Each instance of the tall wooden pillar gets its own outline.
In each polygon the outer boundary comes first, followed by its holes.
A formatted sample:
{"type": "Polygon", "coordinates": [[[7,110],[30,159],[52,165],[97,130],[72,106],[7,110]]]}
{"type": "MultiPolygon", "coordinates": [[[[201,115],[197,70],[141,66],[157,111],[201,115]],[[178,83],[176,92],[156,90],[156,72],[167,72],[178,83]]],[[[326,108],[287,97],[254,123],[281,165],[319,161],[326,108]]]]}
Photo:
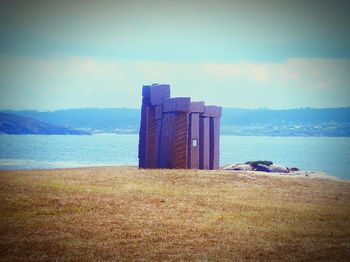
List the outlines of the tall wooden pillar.
{"type": "Polygon", "coordinates": [[[143,95],[141,111],[141,120],[139,138],[139,150],[138,154],[139,158],[139,168],[154,168],[158,167],[159,157],[159,149],[161,122],[159,116],[159,110],[161,110],[162,104],[164,100],[170,98],[170,85],[161,85],[155,84],[150,86],[143,86],[142,95],[143,95]]]}

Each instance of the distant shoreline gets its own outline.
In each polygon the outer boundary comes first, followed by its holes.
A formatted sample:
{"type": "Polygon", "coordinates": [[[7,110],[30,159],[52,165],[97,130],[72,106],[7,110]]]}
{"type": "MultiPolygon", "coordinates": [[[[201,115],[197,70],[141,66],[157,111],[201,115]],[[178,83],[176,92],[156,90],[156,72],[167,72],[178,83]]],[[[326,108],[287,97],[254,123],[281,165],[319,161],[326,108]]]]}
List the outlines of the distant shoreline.
{"type": "MultiPolygon", "coordinates": [[[[284,109],[251,109],[229,108],[224,107],[221,122],[221,135],[266,136],[300,136],[350,137],[350,107],[316,109],[312,108],[284,109]]],[[[132,133],[137,134],[140,123],[140,109],[114,108],[82,108],[80,109],[72,109],[49,111],[23,110],[0,110],[0,112],[13,115],[13,117],[24,117],[33,119],[53,125],[63,127],[69,127],[83,132],[94,133],[102,132],[123,133],[132,133]]]]}

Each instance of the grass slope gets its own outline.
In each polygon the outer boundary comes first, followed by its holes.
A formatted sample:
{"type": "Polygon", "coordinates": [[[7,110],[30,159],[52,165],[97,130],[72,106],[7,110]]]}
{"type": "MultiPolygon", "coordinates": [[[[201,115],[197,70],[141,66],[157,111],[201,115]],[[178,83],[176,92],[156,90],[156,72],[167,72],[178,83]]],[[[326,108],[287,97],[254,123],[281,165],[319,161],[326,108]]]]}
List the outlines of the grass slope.
{"type": "Polygon", "coordinates": [[[347,260],[350,256],[350,183],[332,180],[240,174],[221,171],[149,170],[139,170],[133,167],[105,167],[73,169],[18,171],[0,171],[0,256],[2,260],[123,260],[244,260],[248,259],[269,260],[347,260]]]}

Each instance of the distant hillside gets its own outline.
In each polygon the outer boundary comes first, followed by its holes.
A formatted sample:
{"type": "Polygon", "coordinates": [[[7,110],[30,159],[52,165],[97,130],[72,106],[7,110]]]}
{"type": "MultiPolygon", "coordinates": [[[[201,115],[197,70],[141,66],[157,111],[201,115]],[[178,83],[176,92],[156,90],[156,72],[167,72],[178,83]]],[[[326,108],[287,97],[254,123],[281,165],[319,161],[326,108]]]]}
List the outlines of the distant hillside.
{"type": "MultiPolygon", "coordinates": [[[[221,134],[244,135],[285,136],[350,136],[350,107],[342,108],[316,109],[307,108],[284,110],[256,109],[246,109],[224,108],[221,123],[221,134]]],[[[81,129],[85,129],[94,133],[104,132],[125,133],[137,133],[140,121],[140,109],[115,108],[105,109],[95,109],[79,109],[61,110],[46,112],[32,111],[28,110],[20,111],[3,111],[5,112],[33,118],[54,125],[81,129]]]]}
{"type": "Polygon", "coordinates": [[[84,135],[88,134],[87,132],[76,130],[70,128],[60,127],[49,124],[28,117],[13,115],[15,114],[0,113],[0,134],[29,134],[52,135],[84,135]]]}
{"type": "Polygon", "coordinates": [[[54,125],[75,128],[97,131],[105,131],[109,132],[117,130],[121,130],[125,132],[129,130],[129,132],[135,132],[138,128],[140,120],[140,110],[136,109],[115,108],[111,109],[75,109],[41,112],[33,110],[14,111],[8,110],[3,112],[29,117],[54,125]]]}
{"type": "Polygon", "coordinates": [[[224,108],[223,112],[222,123],[224,125],[242,125],[264,123],[264,124],[285,123],[327,123],[325,122],[350,123],[350,107],[345,107],[343,108],[333,108],[315,109],[311,108],[289,109],[278,110],[262,109],[242,109],[224,108]]]}
{"type": "Polygon", "coordinates": [[[255,109],[257,110],[247,109],[233,109],[225,108],[223,112],[221,133],[224,134],[245,135],[262,136],[346,136],[350,136],[350,107],[343,108],[339,108],[317,109],[307,108],[283,110],[255,109]]]}

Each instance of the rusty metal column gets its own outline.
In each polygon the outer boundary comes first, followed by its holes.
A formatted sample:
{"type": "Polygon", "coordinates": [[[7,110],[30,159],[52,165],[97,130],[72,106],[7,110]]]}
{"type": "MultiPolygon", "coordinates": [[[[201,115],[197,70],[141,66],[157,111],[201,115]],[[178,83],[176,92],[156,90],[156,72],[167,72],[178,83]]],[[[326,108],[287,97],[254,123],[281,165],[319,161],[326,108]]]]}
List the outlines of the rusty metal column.
{"type": "Polygon", "coordinates": [[[161,135],[160,158],[160,168],[179,168],[183,169],[187,168],[187,156],[188,134],[188,119],[190,107],[190,97],[181,97],[177,98],[165,99],[163,106],[163,115],[161,135]]]}
{"type": "Polygon", "coordinates": [[[145,97],[142,98],[141,115],[141,120],[139,134],[138,156],[139,160],[139,168],[146,168],[147,164],[146,163],[146,153],[147,149],[146,148],[147,144],[146,140],[147,134],[147,108],[149,104],[149,99],[145,97]]]}
{"type": "Polygon", "coordinates": [[[220,117],[211,117],[210,120],[210,169],[219,169],[220,165],[219,163],[220,153],[219,146],[220,148],[220,117]]]}
{"type": "Polygon", "coordinates": [[[163,109],[163,105],[157,105],[155,108],[156,129],[156,142],[155,146],[156,150],[156,159],[155,164],[158,169],[160,166],[160,143],[161,135],[162,123],[163,109]]]}
{"type": "Polygon", "coordinates": [[[209,149],[210,144],[209,135],[210,126],[209,125],[209,118],[202,114],[200,115],[199,128],[199,134],[200,138],[199,143],[199,168],[202,169],[209,169],[210,165],[210,161],[209,154],[210,154],[209,149]]]}
{"type": "Polygon", "coordinates": [[[209,164],[208,168],[203,168],[206,169],[218,169],[219,167],[219,163],[220,149],[219,151],[220,143],[220,119],[222,112],[222,108],[217,106],[205,106],[205,108],[204,112],[201,116],[208,118],[209,126],[209,135],[208,133],[209,141],[209,164]]]}
{"type": "Polygon", "coordinates": [[[188,139],[188,162],[187,167],[190,169],[199,169],[200,165],[199,164],[199,152],[200,138],[199,131],[200,113],[204,113],[204,102],[191,102],[190,107],[189,118],[188,139]]]}
{"type": "Polygon", "coordinates": [[[142,95],[141,120],[139,136],[139,168],[154,168],[158,167],[159,148],[160,132],[161,126],[161,122],[159,118],[159,111],[164,100],[170,98],[170,85],[163,85],[155,84],[150,86],[143,86],[142,95]]]}

